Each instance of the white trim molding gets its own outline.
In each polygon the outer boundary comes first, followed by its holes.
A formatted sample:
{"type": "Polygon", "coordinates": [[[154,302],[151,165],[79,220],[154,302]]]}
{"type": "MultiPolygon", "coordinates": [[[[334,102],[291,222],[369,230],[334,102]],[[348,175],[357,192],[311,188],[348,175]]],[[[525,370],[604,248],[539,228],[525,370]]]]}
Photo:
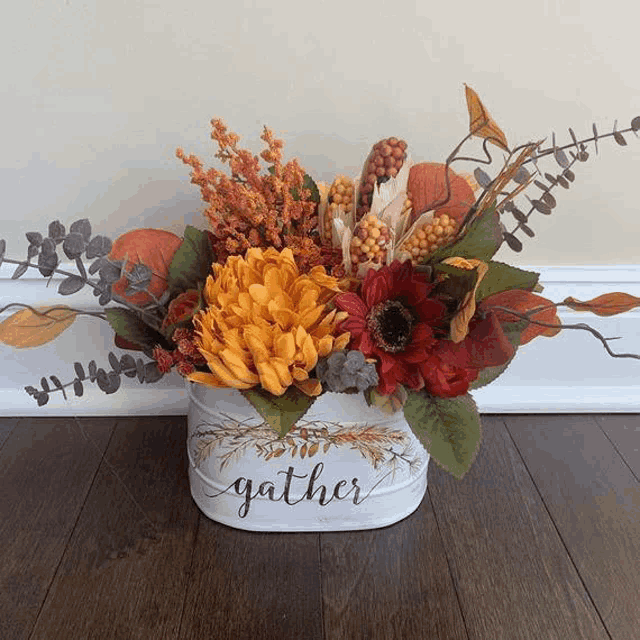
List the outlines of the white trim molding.
{"type": "MultiPolygon", "coordinates": [[[[582,413],[640,412],[640,360],[627,358],[614,358],[608,355],[600,341],[585,331],[567,329],[552,338],[540,337],[521,348],[505,373],[490,385],[472,392],[480,411],[484,413],[582,413]]],[[[640,298],[640,265],[583,265],[577,266],[521,266],[521,268],[539,272],[544,291],[540,294],[556,303],[570,296],[584,301],[609,292],[622,291],[640,298]]],[[[640,353],[640,309],[616,316],[601,317],[560,307],[557,313],[564,324],[586,323],[608,338],[620,337],[608,344],[615,353],[640,353]]]]}
{"type": "MultiPolygon", "coordinates": [[[[506,372],[490,385],[472,392],[482,413],[640,412],[640,360],[610,357],[597,339],[584,331],[566,330],[552,339],[541,337],[522,347],[506,372]]],[[[48,404],[40,408],[24,390],[25,385],[37,386],[41,376],[57,375],[64,383],[73,377],[73,362],[78,361],[86,365],[92,358],[101,366],[106,366],[108,352],[121,353],[113,344],[111,329],[103,321],[87,317],[79,317],[74,328],[41,348],[15,350],[0,344],[0,356],[4,365],[0,371],[0,416],[84,415],[181,415],[187,413],[188,401],[182,378],[173,373],[154,385],[141,385],[134,379],[123,378],[122,388],[113,395],[106,395],[88,383],[82,399],[71,395],[66,402],[59,392],[53,393],[48,404]]],[[[621,291],[640,297],[640,265],[588,265],[584,266],[521,266],[541,273],[542,295],[554,301],[560,301],[569,296],[586,300],[606,292],[621,291]]],[[[38,306],[65,304],[84,311],[100,310],[96,299],[88,289],[66,298],[57,294],[57,285],[61,278],[52,278],[49,283],[34,270],[18,280],[10,279],[15,267],[5,264],[0,267],[0,306],[15,302],[38,306]]],[[[606,319],[561,308],[559,315],[565,323],[586,322],[607,337],[622,336],[609,344],[618,353],[640,353],[640,309],[606,319]]],[[[65,270],[75,271],[72,265],[64,265],[65,270]]]]}

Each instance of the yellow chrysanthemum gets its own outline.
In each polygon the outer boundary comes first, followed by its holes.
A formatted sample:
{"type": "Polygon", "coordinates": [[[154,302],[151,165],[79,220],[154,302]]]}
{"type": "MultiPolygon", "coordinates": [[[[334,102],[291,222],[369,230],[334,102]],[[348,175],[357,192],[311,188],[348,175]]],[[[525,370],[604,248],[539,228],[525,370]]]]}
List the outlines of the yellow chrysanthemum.
{"type": "Polygon", "coordinates": [[[351,334],[345,332],[334,338],[336,326],[346,315],[335,310],[326,311],[327,304],[336,293],[341,293],[337,279],[328,275],[323,266],[315,266],[308,274],[300,275],[291,250],[287,248],[279,252],[273,248],[265,250],[254,248],[248,250],[245,258],[238,256],[230,256],[224,265],[213,264],[213,274],[207,278],[204,294],[207,307],[194,318],[196,344],[208,363],[210,373],[197,372],[190,375],[189,379],[215,387],[250,388],[259,384],[274,395],[282,395],[292,383],[309,395],[318,395],[322,390],[320,381],[308,377],[319,358],[346,347],[351,334]]]}

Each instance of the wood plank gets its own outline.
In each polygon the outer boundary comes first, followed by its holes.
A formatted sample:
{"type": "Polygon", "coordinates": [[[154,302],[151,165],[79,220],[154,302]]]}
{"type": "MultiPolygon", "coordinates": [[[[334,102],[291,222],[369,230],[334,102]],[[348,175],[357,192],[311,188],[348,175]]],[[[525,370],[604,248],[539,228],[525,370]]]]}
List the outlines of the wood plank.
{"type": "MultiPolygon", "coordinates": [[[[399,523],[377,530],[321,534],[323,601],[326,639],[342,640],[361,638],[386,640],[437,639],[467,639],[467,635],[430,500],[427,494],[417,511],[399,523]]],[[[430,465],[429,482],[434,471],[430,465]]]]}
{"type": "Polygon", "coordinates": [[[620,414],[598,415],[593,416],[597,423],[614,445],[618,453],[630,469],[635,476],[636,480],[640,480],[640,414],[620,414]]]}
{"type": "Polygon", "coordinates": [[[3,443],[7,440],[9,436],[18,424],[20,418],[16,418],[0,417],[0,449],[2,449],[3,443]]]}
{"type": "MultiPolygon", "coordinates": [[[[558,535],[541,499],[500,417],[483,416],[484,437],[482,446],[472,470],[460,481],[440,469],[435,469],[428,489],[431,497],[470,638],[474,640],[512,640],[556,640],[564,638],[591,640],[608,638],[607,633],[558,535]]],[[[541,418],[536,416],[529,419],[534,423],[541,418]]]]}
{"type": "Polygon", "coordinates": [[[323,637],[322,630],[319,547],[319,535],[315,533],[260,533],[236,530],[214,522],[201,515],[191,580],[179,639],[254,640],[317,640],[323,637]]]}
{"type": "Polygon", "coordinates": [[[9,640],[28,638],[73,529],[115,425],[115,419],[38,418],[20,421],[19,428],[15,428],[0,451],[0,560],[0,637],[9,640]]]}
{"type": "Polygon", "coordinates": [[[538,487],[562,538],[613,640],[636,640],[640,626],[640,485],[592,416],[542,416],[515,416],[507,418],[508,427],[538,487]]]}
{"type": "Polygon", "coordinates": [[[127,639],[176,638],[188,581],[199,514],[189,493],[186,456],[186,419],[182,416],[120,419],[106,453],[34,629],[33,639],[68,640],[70,628],[74,638],[127,639]]]}

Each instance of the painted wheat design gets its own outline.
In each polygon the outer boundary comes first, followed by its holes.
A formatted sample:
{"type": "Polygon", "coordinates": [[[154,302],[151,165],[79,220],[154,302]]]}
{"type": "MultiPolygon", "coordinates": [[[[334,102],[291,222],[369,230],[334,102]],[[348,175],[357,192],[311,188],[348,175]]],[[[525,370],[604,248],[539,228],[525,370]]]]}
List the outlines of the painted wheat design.
{"type": "Polygon", "coordinates": [[[390,465],[394,470],[399,463],[407,463],[412,469],[420,460],[411,450],[409,438],[405,432],[378,425],[345,426],[338,423],[319,421],[308,422],[302,421],[283,438],[279,438],[274,430],[266,423],[251,425],[228,418],[220,423],[201,425],[192,436],[196,440],[195,451],[195,463],[199,466],[213,454],[216,449],[225,450],[219,457],[221,470],[232,461],[237,459],[252,447],[258,457],[267,460],[289,454],[293,458],[310,458],[320,453],[326,454],[332,447],[348,447],[359,452],[376,470],[382,465],[390,465]]]}

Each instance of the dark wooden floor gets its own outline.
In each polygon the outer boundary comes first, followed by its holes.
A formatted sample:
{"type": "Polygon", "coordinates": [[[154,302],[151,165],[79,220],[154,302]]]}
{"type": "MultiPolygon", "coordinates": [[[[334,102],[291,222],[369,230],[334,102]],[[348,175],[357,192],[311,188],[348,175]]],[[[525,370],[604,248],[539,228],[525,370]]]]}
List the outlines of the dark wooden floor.
{"type": "Polygon", "coordinates": [[[76,419],[68,418],[0,419],[0,639],[225,639],[425,639],[638,640],[640,635],[640,415],[484,416],[484,443],[475,466],[462,482],[429,465],[427,494],[419,509],[404,522],[375,531],[316,534],[258,534],[231,529],[202,517],[189,495],[185,447],[186,418],[76,419]]]}

